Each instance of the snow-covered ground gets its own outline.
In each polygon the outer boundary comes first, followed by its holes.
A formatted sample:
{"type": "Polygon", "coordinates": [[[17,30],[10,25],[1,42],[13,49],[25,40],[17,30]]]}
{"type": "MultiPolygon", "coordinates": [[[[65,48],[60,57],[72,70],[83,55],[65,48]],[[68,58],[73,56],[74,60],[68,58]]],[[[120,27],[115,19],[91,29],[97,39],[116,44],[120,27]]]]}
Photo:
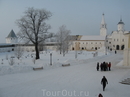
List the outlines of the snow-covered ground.
{"type": "Polygon", "coordinates": [[[0,53],[1,62],[0,67],[0,97],[97,97],[99,93],[102,93],[104,97],[129,97],[130,95],[130,86],[122,84],[118,83],[120,82],[126,78],[130,78],[130,69],[124,68],[121,67],[123,56],[123,52],[117,52],[117,54],[111,53],[107,55],[101,52],[98,53],[98,56],[94,57],[92,53],[95,53],[93,52],[78,52],[78,56],[76,60],[75,57],[75,52],[70,52],[64,57],[56,52],[52,52],[52,66],[50,66],[50,53],[43,52],[43,54],[40,54],[41,59],[39,60],[34,64],[30,55],[32,53],[25,53],[21,61],[14,58],[16,63],[12,66],[9,65],[7,60],[6,59],[6,55],[11,56],[14,54],[12,53],[0,53]],[[104,62],[102,61],[110,62],[112,63],[112,67],[111,71],[96,71],[96,66],[97,62],[104,62]],[[105,75],[108,80],[108,84],[105,91],[102,91],[101,80],[101,78],[105,75]],[[42,70],[33,71],[32,67],[41,67],[42,65],[44,69],[42,70]],[[70,63],[70,66],[64,67],[60,66],[63,64],[68,64],[66,63],[70,63]],[[3,58],[3,63],[2,61],[3,58]]]}
{"type": "MultiPolygon", "coordinates": [[[[96,52],[85,52],[87,51],[80,52],[82,51],[77,52],[77,59],[76,57],[75,59],[75,54],[76,52],[74,51],[72,51],[67,54],[63,57],[63,55],[58,52],[53,51],[49,51],[47,52],[41,52],[40,55],[40,60],[35,61],[35,65],[34,62],[34,60],[35,54],[31,52],[25,52],[23,56],[18,60],[15,56],[14,53],[15,52],[6,53],[8,52],[2,53],[0,53],[0,75],[12,74],[16,73],[20,73],[24,72],[33,71],[33,68],[44,67],[44,69],[49,69],[59,67],[63,65],[61,64],[66,64],[71,62],[71,65],[78,65],[74,63],[77,61],[82,61],[88,59],[93,58],[93,54],[96,52]],[[16,58],[13,58],[14,60],[14,65],[12,66],[9,65],[9,61],[10,57],[13,57],[12,56],[16,58]],[[52,59],[52,66],[50,66],[50,60],[52,59]],[[50,53],[52,53],[52,57],[51,59],[50,57],[50,53]],[[8,61],[7,59],[8,57],[8,61]]],[[[100,56],[105,55],[103,54],[105,53],[101,52],[97,54],[99,55],[97,56],[100,56]]]]}

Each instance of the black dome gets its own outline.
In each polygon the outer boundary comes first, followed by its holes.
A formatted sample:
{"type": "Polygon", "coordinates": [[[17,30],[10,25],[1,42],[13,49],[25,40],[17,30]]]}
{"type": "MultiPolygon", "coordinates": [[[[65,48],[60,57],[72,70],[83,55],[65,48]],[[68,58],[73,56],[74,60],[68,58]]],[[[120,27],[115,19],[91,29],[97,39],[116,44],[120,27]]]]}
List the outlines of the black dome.
{"type": "Polygon", "coordinates": [[[118,24],[124,24],[124,22],[122,22],[122,18],[118,24]]]}

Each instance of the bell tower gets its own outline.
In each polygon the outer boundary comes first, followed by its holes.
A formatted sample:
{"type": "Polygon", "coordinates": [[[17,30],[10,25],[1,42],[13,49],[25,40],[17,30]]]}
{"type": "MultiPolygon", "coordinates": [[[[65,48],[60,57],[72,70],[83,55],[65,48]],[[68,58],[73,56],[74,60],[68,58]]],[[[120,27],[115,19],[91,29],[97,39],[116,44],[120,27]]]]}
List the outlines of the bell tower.
{"type": "Polygon", "coordinates": [[[118,32],[119,31],[124,31],[124,24],[125,26],[124,21],[123,23],[121,18],[120,21],[117,25],[118,32]]]}
{"type": "Polygon", "coordinates": [[[100,36],[106,36],[107,34],[107,29],[104,17],[104,12],[102,15],[102,19],[100,27],[100,36]]]}

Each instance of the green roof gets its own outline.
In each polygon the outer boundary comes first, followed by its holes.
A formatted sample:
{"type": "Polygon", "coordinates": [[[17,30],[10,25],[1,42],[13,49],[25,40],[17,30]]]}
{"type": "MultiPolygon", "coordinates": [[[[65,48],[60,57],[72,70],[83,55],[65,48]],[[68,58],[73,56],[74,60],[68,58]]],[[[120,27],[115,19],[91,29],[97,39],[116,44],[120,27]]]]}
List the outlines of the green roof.
{"type": "Polygon", "coordinates": [[[7,37],[8,38],[17,38],[17,37],[13,30],[11,30],[11,31],[7,37]]]}

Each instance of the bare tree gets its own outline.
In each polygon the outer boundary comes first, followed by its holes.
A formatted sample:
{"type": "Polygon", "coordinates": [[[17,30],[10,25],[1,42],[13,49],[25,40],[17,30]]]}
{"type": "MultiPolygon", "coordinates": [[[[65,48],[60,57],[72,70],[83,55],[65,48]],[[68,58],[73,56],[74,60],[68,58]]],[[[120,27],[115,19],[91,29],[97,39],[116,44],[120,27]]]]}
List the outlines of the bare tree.
{"type": "Polygon", "coordinates": [[[14,49],[14,53],[15,55],[18,59],[22,57],[24,53],[24,49],[20,46],[19,45],[14,49]]]}
{"type": "Polygon", "coordinates": [[[57,32],[56,37],[58,44],[58,46],[57,46],[60,51],[60,55],[62,52],[64,57],[66,51],[68,51],[69,43],[70,38],[69,38],[71,31],[66,29],[66,27],[67,26],[63,25],[59,28],[58,34],[57,32]]]}
{"type": "Polygon", "coordinates": [[[40,43],[45,41],[48,38],[52,37],[52,33],[50,33],[47,31],[51,28],[49,24],[48,26],[45,22],[47,20],[52,16],[51,12],[48,11],[44,9],[40,9],[28,8],[28,10],[26,10],[24,14],[26,15],[24,16],[16,22],[19,28],[20,28],[20,32],[18,33],[19,37],[26,40],[26,43],[29,43],[31,41],[35,46],[36,55],[36,59],[39,59],[40,58],[39,54],[39,50],[38,47],[40,43]]]}

